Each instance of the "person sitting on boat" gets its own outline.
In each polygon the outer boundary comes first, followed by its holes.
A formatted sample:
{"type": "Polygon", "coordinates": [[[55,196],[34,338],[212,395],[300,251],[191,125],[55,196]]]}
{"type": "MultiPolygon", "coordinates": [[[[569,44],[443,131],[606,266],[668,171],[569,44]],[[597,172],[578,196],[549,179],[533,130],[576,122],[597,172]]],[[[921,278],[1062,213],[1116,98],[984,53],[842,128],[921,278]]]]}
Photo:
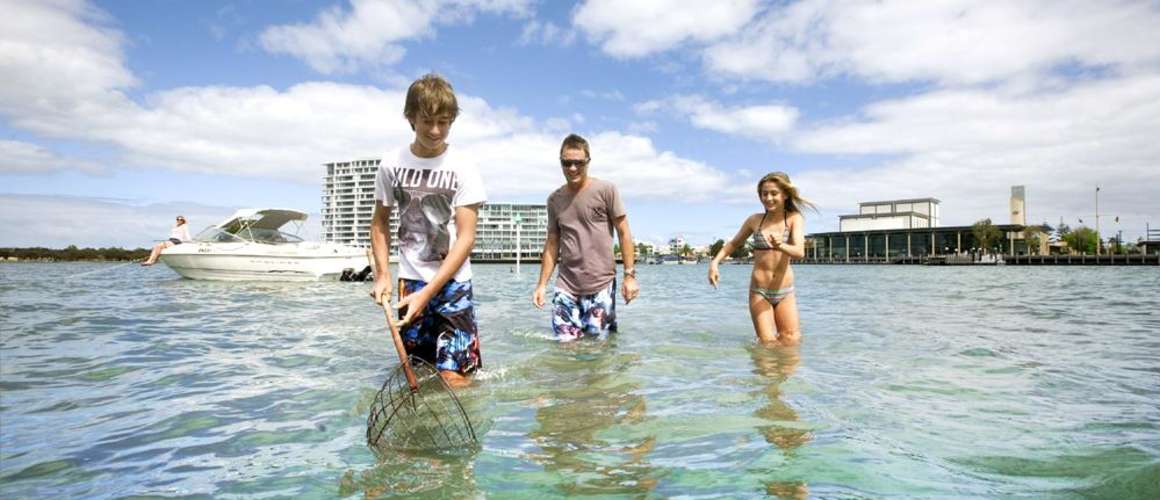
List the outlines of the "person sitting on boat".
{"type": "Polygon", "coordinates": [[[157,244],[153,248],[151,254],[147,260],[141,263],[142,266],[150,266],[156,263],[162,251],[167,248],[180,244],[191,239],[186,220],[183,215],[177,215],[175,225],[171,230],[170,236],[168,239],[157,244]]]}

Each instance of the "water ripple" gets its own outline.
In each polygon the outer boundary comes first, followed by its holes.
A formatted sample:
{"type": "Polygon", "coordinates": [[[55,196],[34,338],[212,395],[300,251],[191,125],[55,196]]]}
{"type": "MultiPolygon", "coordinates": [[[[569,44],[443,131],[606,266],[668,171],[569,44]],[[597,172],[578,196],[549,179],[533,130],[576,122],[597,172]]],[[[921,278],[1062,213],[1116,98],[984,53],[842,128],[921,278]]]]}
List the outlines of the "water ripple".
{"type": "Polygon", "coordinates": [[[614,496],[963,497],[1042,496],[1155,497],[1160,459],[1160,364],[1160,271],[1136,268],[929,268],[909,266],[799,266],[797,287],[805,341],[797,350],[755,347],[746,306],[748,268],[723,265],[721,289],[705,286],[704,266],[642,266],[642,298],[619,307],[621,332],[607,340],[560,344],[549,335],[547,313],[529,305],[536,267],[515,275],[508,266],[475,266],[484,366],[474,386],[459,393],[485,437],[479,449],[461,456],[399,454],[378,459],[363,444],[366,416],[376,389],[397,361],[380,312],[366,297],[366,283],[211,283],[176,279],[168,270],[97,264],[0,264],[0,423],[0,496],[106,497],[139,495],[237,497],[429,495],[442,497],[610,495],[614,496]]]}

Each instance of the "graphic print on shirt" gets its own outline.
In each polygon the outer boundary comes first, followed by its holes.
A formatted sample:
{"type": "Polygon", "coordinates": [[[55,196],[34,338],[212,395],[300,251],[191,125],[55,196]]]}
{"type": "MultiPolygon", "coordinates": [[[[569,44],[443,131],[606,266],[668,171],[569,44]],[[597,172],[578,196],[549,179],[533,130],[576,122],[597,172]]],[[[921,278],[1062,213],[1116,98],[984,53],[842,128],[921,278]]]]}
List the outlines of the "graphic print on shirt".
{"type": "Polygon", "coordinates": [[[607,209],[605,206],[594,206],[591,211],[591,220],[599,223],[603,223],[608,221],[607,209]]]}
{"type": "Polygon", "coordinates": [[[401,243],[412,248],[422,249],[418,257],[421,261],[441,261],[446,257],[450,246],[449,224],[452,217],[452,200],[459,187],[459,179],[455,172],[447,170],[417,169],[401,167],[390,168],[393,174],[392,193],[398,207],[399,219],[399,228],[398,237],[401,243]]]}

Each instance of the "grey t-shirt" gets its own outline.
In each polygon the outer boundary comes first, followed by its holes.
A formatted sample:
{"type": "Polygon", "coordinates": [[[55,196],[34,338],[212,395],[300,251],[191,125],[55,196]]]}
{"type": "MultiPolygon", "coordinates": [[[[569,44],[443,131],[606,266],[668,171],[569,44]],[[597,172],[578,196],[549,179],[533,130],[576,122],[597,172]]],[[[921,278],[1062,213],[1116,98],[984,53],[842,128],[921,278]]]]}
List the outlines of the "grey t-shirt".
{"type": "Polygon", "coordinates": [[[625,210],[616,187],[609,182],[590,177],[588,186],[576,194],[565,185],[548,196],[548,231],[558,231],[559,240],[557,289],[576,295],[592,295],[605,288],[615,277],[615,265],[612,236],[616,219],[625,215],[625,210]]]}

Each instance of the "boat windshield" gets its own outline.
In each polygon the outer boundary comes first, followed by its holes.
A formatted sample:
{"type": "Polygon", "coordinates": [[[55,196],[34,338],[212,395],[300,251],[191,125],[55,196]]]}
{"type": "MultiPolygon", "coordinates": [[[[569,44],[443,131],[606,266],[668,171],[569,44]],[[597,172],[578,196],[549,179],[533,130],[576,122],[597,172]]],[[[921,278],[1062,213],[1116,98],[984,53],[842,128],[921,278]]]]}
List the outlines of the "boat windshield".
{"type": "Polygon", "coordinates": [[[245,227],[240,228],[237,234],[228,232],[217,226],[211,226],[197,235],[194,240],[200,242],[212,242],[221,243],[225,242],[238,243],[253,242],[267,244],[289,244],[303,242],[302,238],[295,235],[272,229],[245,227]]]}
{"type": "Polygon", "coordinates": [[[243,243],[244,240],[234,235],[227,232],[216,226],[210,226],[198,234],[194,239],[194,241],[201,242],[226,242],[243,243]]]}
{"type": "Polygon", "coordinates": [[[302,238],[292,234],[272,229],[258,228],[245,228],[238,235],[244,238],[258,243],[271,244],[280,244],[299,243],[303,241],[302,238]]]}

